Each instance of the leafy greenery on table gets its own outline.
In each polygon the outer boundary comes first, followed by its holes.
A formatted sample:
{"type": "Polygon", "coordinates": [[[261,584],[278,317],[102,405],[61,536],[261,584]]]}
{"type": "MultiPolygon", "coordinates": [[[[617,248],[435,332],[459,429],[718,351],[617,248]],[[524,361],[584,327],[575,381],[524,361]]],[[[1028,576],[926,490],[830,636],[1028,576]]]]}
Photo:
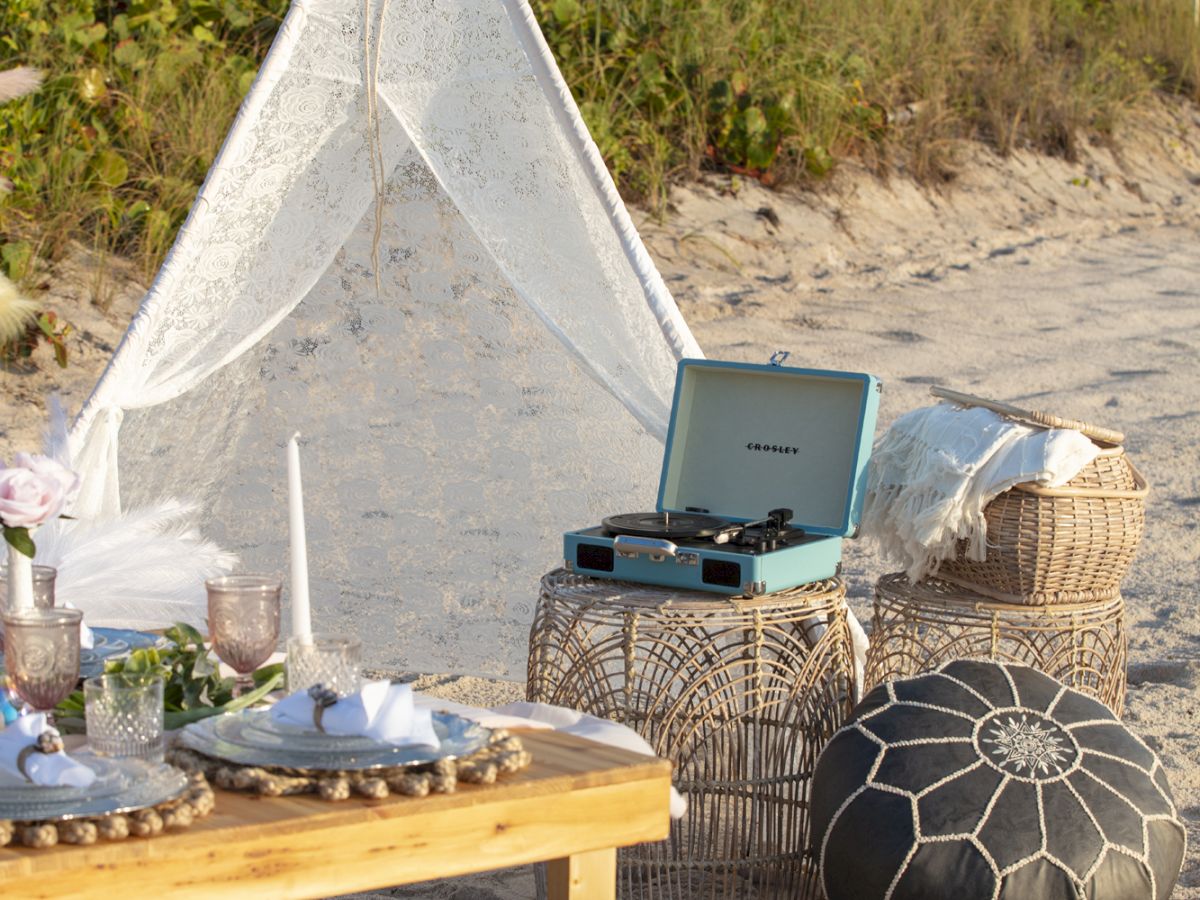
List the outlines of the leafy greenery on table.
{"type": "MultiPolygon", "coordinates": [[[[212,715],[239,710],[250,706],[281,685],[284,677],[282,663],[259,668],[253,675],[255,689],[237,698],[233,697],[234,679],[220,677],[217,662],[210,655],[201,633],[189,624],[177,623],[163,633],[169,646],[137,649],[125,657],[107,661],[105,673],[160,673],[164,680],[165,728],[174,729],[212,715]]],[[[76,690],[56,708],[58,725],[65,730],[83,727],[84,701],[82,690],[76,690]]]]}

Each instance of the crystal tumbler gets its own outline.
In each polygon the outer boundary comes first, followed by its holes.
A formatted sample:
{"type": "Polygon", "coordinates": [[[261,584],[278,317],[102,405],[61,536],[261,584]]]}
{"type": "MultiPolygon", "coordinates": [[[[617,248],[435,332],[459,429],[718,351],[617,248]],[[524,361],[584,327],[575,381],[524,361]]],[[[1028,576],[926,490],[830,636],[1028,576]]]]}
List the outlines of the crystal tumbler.
{"type": "Polygon", "coordinates": [[[288,692],[306,690],[318,683],[342,697],[356,693],[361,687],[360,670],[362,651],[362,642],[356,638],[322,634],[314,634],[308,643],[294,636],[288,640],[285,666],[288,692]]]}
{"type": "Polygon", "coordinates": [[[145,673],[112,673],[88,679],[84,684],[85,715],[88,743],[94,754],[111,757],[128,757],[159,761],[163,758],[164,702],[164,683],[161,676],[145,673]]]}

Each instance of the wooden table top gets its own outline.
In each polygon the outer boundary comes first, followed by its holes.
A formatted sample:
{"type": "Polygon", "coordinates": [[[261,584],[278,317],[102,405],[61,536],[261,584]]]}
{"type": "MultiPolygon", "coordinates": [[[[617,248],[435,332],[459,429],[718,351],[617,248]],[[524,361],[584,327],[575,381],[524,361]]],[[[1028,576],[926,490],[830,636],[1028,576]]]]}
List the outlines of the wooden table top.
{"type": "Polygon", "coordinates": [[[314,898],[567,857],[587,852],[665,838],[668,833],[670,763],[555,732],[531,731],[520,734],[534,761],[528,769],[488,786],[460,785],[456,793],[417,798],[353,799],[330,803],[308,796],[265,798],[217,790],[214,814],[185,830],[151,838],[98,843],[89,847],[61,846],[44,850],[0,848],[0,891],[17,898],[121,897],[120,890],[173,897],[246,897],[252,891],[265,898],[314,898]]]}

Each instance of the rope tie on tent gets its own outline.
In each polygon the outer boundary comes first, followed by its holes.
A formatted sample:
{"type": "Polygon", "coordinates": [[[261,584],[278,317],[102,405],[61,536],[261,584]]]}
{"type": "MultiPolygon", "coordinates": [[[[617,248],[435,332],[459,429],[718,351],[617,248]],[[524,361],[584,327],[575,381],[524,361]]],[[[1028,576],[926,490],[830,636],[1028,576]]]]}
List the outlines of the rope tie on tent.
{"type": "Polygon", "coordinates": [[[372,45],[372,27],[371,0],[364,0],[364,54],[367,115],[367,140],[371,166],[374,195],[374,229],[372,238],[371,259],[377,295],[381,294],[381,280],[379,254],[382,232],[384,207],[386,203],[384,161],[378,113],[378,74],[384,22],[388,0],[381,0],[378,28],[374,30],[374,45],[372,45]]]}

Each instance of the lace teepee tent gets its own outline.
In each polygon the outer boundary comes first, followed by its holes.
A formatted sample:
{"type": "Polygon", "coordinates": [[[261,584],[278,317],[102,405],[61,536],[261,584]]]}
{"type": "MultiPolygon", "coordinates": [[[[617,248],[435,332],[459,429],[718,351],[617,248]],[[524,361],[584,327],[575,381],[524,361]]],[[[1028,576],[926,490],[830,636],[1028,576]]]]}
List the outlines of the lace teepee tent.
{"type": "Polygon", "coordinates": [[[313,605],[318,629],[361,634],[369,663],[422,670],[520,674],[539,574],[559,561],[562,530],[653,503],[676,359],[699,351],[648,257],[523,0],[296,0],[171,253],[71,434],[71,453],[86,482],[78,513],[95,516],[169,495],[200,501],[206,534],[242,556],[242,570],[287,570],[284,445],[294,430],[302,433],[313,605]]]}

